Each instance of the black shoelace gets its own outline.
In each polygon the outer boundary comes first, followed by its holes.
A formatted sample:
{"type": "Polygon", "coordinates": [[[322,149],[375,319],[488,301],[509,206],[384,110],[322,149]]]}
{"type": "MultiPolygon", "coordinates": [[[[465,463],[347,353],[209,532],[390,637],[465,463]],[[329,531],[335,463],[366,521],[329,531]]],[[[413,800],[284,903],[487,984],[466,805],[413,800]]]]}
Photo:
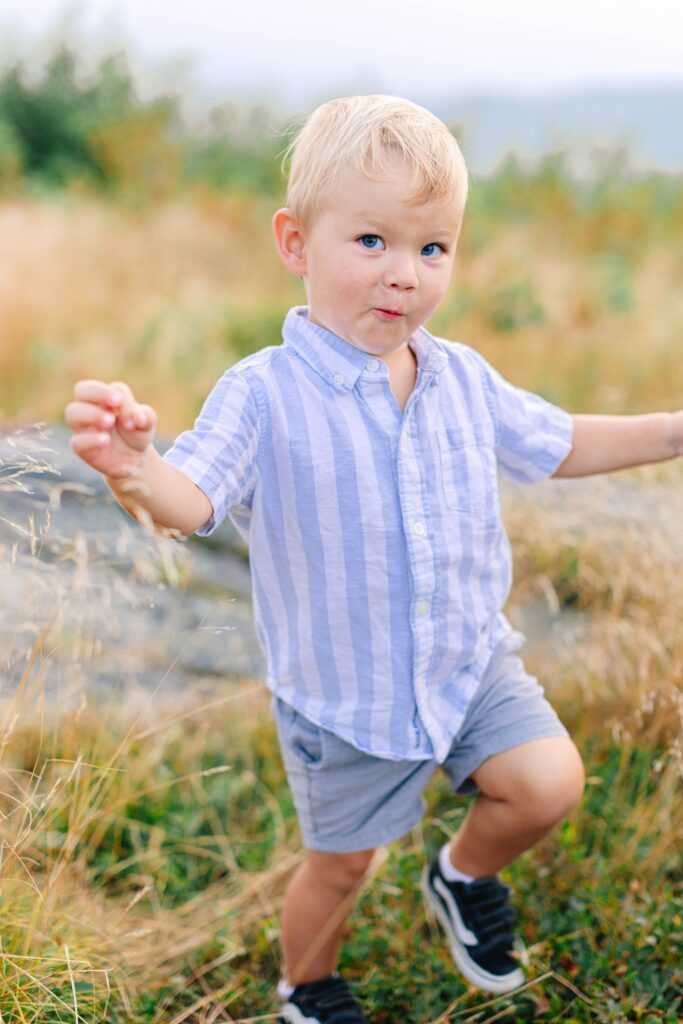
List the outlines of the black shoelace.
{"type": "MultiPolygon", "coordinates": [[[[365,1019],[360,1016],[358,1007],[344,978],[340,976],[326,981],[324,988],[318,993],[310,992],[310,998],[316,1010],[326,1011],[325,1024],[360,1024],[365,1019]]],[[[309,1001],[305,989],[301,994],[301,999],[304,1004],[309,1001]]]]}
{"type": "Polygon", "coordinates": [[[513,928],[516,917],[516,911],[507,904],[510,887],[503,885],[494,875],[478,879],[460,890],[467,910],[469,924],[480,940],[480,950],[482,954],[494,951],[509,952],[513,947],[515,937],[513,928]]]}

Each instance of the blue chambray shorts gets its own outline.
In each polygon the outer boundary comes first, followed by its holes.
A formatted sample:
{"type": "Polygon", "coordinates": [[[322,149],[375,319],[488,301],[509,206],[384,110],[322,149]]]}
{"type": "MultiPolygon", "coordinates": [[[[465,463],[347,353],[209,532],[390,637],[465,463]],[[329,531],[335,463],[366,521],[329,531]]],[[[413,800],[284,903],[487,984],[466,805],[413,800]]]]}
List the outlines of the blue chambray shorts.
{"type": "Polygon", "coordinates": [[[336,854],[368,849],[399,839],[418,823],[427,807],[421,793],[438,766],[444,769],[456,792],[464,794],[478,791],[471,775],[488,757],[528,741],[549,736],[568,736],[568,732],[545,697],[543,687],[527,673],[520,658],[508,652],[504,640],[495,650],[443,766],[434,760],[398,761],[371,756],[310,721],[275,695],[270,703],[276,721],[282,757],[295,804],[305,848],[336,854]]]}

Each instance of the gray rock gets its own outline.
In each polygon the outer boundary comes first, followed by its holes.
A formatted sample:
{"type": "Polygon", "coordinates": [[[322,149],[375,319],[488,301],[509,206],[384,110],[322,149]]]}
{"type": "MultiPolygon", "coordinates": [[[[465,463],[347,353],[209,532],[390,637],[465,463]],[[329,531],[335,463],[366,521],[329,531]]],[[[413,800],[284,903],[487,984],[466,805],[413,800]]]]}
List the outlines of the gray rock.
{"type": "MultiPolygon", "coordinates": [[[[104,688],[122,696],[137,690],[150,691],[158,687],[168,696],[201,682],[263,676],[264,662],[252,622],[250,577],[245,545],[231,524],[222,525],[210,541],[197,538],[178,543],[149,534],[120,508],[103,479],[70,450],[68,428],[38,424],[0,433],[0,577],[3,599],[0,617],[1,671],[6,689],[32,683],[52,701],[82,702],[84,692],[104,688]]],[[[169,444],[157,445],[162,453],[169,444]]]]}

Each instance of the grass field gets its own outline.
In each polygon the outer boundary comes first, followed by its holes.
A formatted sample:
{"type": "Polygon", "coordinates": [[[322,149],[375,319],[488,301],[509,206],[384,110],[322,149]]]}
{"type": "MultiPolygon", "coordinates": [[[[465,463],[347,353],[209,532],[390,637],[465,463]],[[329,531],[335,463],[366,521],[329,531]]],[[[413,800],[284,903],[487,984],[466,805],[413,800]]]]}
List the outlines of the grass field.
{"type": "MultiPolygon", "coordinates": [[[[20,677],[6,679],[0,724],[2,828],[0,1018],[7,1022],[166,1024],[274,1020],[273,987],[279,973],[278,918],[284,886],[303,856],[262,680],[168,703],[162,689],[145,704],[121,707],[91,693],[76,713],[48,716],[41,697],[44,667],[60,637],[37,619],[36,642],[20,677]]],[[[544,601],[552,613],[579,611],[587,624],[580,648],[549,660],[538,651],[529,660],[585,758],[588,780],[583,804],[551,835],[507,870],[531,959],[528,985],[518,993],[489,1000],[460,981],[440,935],[421,905],[418,882],[423,863],[456,828],[467,806],[436,776],[427,791],[429,811],[414,833],[380,851],[350,924],[341,967],[361,984],[365,1007],[374,1023],[683,1021],[683,629],[678,518],[660,529],[594,518],[589,502],[581,525],[556,504],[536,504],[532,489],[505,509],[517,570],[509,612],[544,601]]],[[[164,432],[182,430],[223,368],[253,348],[277,342],[282,313],[303,296],[276,261],[269,233],[272,198],[196,192],[140,213],[78,196],[43,202],[16,199],[0,205],[0,403],[7,420],[56,420],[79,376],[127,379],[140,399],[158,407],[164,432]]],[[[679,352],[683,328],[683,183],[608,180],[588,194],[575,193],[549,170],[532,181],[502,173],[495,185],[475,186],[453,289],[431,325],[436,332],[474,344],[508,377],[576,411],[631,412],[683,407],[679,352]]],[[[663,503],[680,495],[681,467],[671,464],[630,474],[644,492],[656,484],[663,503]]],[[[12,587],[13,551],[1,550],[3,587],[12,587]]]]}
{"type": "MultiPolygon", "coordinates": [[[[139,210],[76,195],[41,202],[26,199],[0,202],[0,405],[6,417],[58,419],[78,377],[126,378],[140,398],[158,408],[164,431],[179,431],[192,421],[204,396],[229,363],[266,344],[279,344],[282,316],[291,305],[305,301],[301,285],[278,263],[269,222],[282,197],[256,194],[221,194],[198,188],[174,200],[139,210]]],[[[507,377],[563,404],[572,411],[632,412],[679,407],[683,402],[678,366],[683,324],[683,178],[655,178],[632,182],[609,177],[589,187],[572,186],[552,164],[531,177],[510,170],[472,187],[452,288],[430,324],[434,332],[474,345],[507,377]]]]}
{"type": "MultiPolygon", "coordinates": [[[[301,859],[301,848],[263,684],[259,680],[170,703],[160,693],[124,708],[90,694],[75,714],[46,716],[41,697],[42,667],[59,638],[46,627],[16,688],[5,696],[1,729],[3,850],[0,878],[3,907],[0,1010],[5,1021],[201,1022],[273,1019],[273,987],[279,971],[278,914],[286,881],[301,859]]],[[[435,776],[427,790],[428,814],[411,835],[379,851],[359,905],[352,916],[341,964],[362,985],[366,1007],[374,1022],[519,1021],[679,1021],[682,1016],[683,890],[681,872],[683,747],[683,639],[679,625],[683,586],[665,535],[635,535],[630,525],[586,531],[559,509],[534,505],[532,497],[509,504],[506,515],[518,572],[509,612],[540,598],[583,613],[591,624],[580,649],[549,663],[539,649],[527,662],[539,676],[585,757],[588,780],[584,802],[557,830],[503,873],[512,884],[531,961],[528,987],[517,994],[488,1000],[464,984],[450,963],[442,938],[422,907],[417,884],[422,864],[457,827],[468,801],[452,798],[443,776],[435,776]]],[[[679,488],[681,474],[659,470],[658,487],[679,488]]]]}

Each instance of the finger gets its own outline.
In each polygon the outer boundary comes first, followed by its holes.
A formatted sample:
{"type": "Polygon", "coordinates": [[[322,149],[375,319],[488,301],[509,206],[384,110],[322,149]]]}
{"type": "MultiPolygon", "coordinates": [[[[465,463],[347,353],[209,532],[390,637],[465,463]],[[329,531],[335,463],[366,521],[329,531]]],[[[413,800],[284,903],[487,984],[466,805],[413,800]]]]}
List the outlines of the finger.
{"type": "Polygon", "coordinates": [[[119,420],[120,425],[126,430],[135,431],[146,431],[155,428],[157,418],[156,413],[152,407],[136,403],[134,407],[129,414],[122,414],[119,420]]]}
{"type": "Polygon", "coordinates": [[[156,410],[152,407],[148,405],[144,405],[143,408],[146,414],[148,426],[148,429],[152,430],[156,430],[158,420],[158,416],[156,410]]]}
{"type": "Polygon", "coordinates": [[[101,450],[111,441],[111,436],[108,432],[86,431],[82,431],[72,435],[69,441],[70,446],[75,453],[81,456],[85,456],[88,451],[101,450]]]}
{"type": "Polygon", "coordinates": [[[80,430],[89,427],[105,429],[112,427],[116,419],[115,414],[92,402],[79,401],[69,403],[65,409],[65,419],[68,425],[74,429],[80,430]]]}
{"type": "Polygon", "coordinates": [[[87,401],[109,406],[114,406],[119,407],[121,403],[121,396],[119,391],[114,389],[108,384],[101,381],[88,379],[78,381],[74,387],[74,399],[81,401],[87,401]]]}
{"type": "Polygon", "coordinates": [[[134,406],[136,403],[133,393],[129,385],[121,381],[113,381],[115,382],[110,382],[109,387],[112,393],[119,396],[124,404],[130,407],[134,406]]]}
{"type": "Polygon", "coordinates": [[[125,382],[115,381],[107,384],[101,381],[88,379],[80,381],[74,386],[74,398],[78,400],[90,401],[100,404],[113,411],[125,416],[131,415],[136,403],[131,389],[125,382]]]}
{"type": "Polygon", "coordinates": [[[131,389],[125,382],[119,381],[115,381],[110,384],[110,388],[118,400],[118,405],[119,421],[120,425],[129,430],[135,429],[135,411],[138,406],[131,389]]]}

